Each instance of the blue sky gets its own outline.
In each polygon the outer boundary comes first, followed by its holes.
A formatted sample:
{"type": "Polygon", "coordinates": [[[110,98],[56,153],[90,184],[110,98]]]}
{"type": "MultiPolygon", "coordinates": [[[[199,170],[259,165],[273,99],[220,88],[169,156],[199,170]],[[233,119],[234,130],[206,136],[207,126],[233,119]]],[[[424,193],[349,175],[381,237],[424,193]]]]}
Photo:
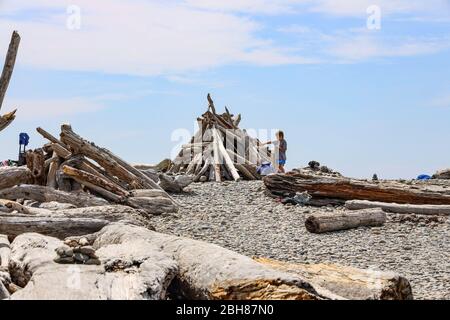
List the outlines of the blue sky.
{"type": "Polygon", "coordinates": [[[369,177],[375,172],[382,178],[410,178],[449,166],[450,154],[450,0],[381,0],[245,0],[213,1],[201,0],[139,1],[35,0],[0,0],[0,53],[5,54],[12,30],[18,30],[22,39],[16,67],[1,113],[19,108],[16,121],[0,135],[0,159],[17,158],[17,133],[25,131],[31,134],[31,147],[40,147],[44,142],[34,130],[38,125],[57,135],[61,123],[71,123],[75,131],[133,162],[155,163],[171,154],[180,141],[172,141],[173,132],[194,132],[195,119],[207,109],[206,94],[211,93],[218,107],[228,106],[233,113],[243,113],[242,127],[258,130],[284,128],[288,142],[288,168],[299,167],[315,159],[350,176],[369,177]],[[375,4],[381,11],[381,29],[367,29],[367,20],[372,13],[365,10],[375,4]],[[68,28],[67,21],[78,17],[71,4],[80,9],[80,28],[68,28]]]}

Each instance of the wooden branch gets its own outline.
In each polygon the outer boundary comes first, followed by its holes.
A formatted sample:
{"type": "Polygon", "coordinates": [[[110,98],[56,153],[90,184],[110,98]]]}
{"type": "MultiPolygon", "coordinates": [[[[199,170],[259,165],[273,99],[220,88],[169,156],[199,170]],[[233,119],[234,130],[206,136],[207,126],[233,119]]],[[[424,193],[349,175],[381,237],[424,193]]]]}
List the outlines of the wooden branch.
{"type": "Polygon", "coordinates": [[[7,127],[14,121],[16,117],[15,114],[17,110],[14,110],[14,111],[4,114],[6,115],[0,116],[0,131],[4,130],[7,127]]]}
{"type": "Polygon", "coordinates": [[[69,203],[79,207],[99,206],[109,204],[106,200],[96,197],[90,195],[82,192],[78,193],[70,193],[43,186],[33,185],[26,185],[22,185],[0,190],[0,198],[12,200],[21,199],[34,200],[40,202],[49,202],[54,201],[64,203],[69,203]]]}
{"type": "Polygon", "coordinates": [[[57,144],[61,146],[67,150],[67,146],[63,144],[60,140],[55,137],[40,127],[39,127],[35,130],[40,134],[46,139],[55,144],[57,144]]]}
{"type": "Polygon", "coordinates": [[[20,42],[20,35],[15,30],[12,35],[11,39],[5,60],[4,66],[0,78],[0,109],[1,109],[9,84],[14,68],[17,54],[20,42]]]}
{"type": "Polygon", "coordinates": [[[65,147],[58,143],[52,143],[52,148],[55,153],[60,157],[66,160],[68,160],[72,155],[70,151],[65,148],[65,147]]]}
{"type": "Polygon", "coordinates": [[[363,200],[352,200],[347,202],[346,200],[345,207],[350,210],[357,210],[375,208],[381,208],[383,211],[388,212],[406,214],[412,214],[435,215],[441,215],[443,216],[450,215],[450,205],[422,205],[400,204],[394,203],[374,202],[363,200]]]}
{"type": "Polygon", "coordinates": [[[340,213],[327,213],[311,215],[305,220],[305,226],[308,231],[314,233],[323,233],[333,231],[345,230],[365,226],[382,226],[386,221],[386,213],[377,208],[378,209],[370,209],[354,211],[348,211],[340,213]]]}
{"type": "Polygon", "coordinates": [[[308,191],[311,196],[319,198],[329,198],[347,200],[365,200],[404,204],[421,204],[450,205],[450,192],[444,188],[438,189],[438,186],[431,191],[426,188],[418,186],[414,188],[408,185],[394,182],[377,182],[379,183],[344,178],[313,176],[297,172],[291,172],[287,174],[276,174],[267,176],[263,179],[267,188],[272,191],[291,192],[291,193],[308,191]]]}
{"type": "Polygon", "coordinates": [[[392,272],[388,272],[366,269],[362,269],[332,264],[317,264],[295,263],[284,262],[263,258],[254,259],[270,268],[300,276],[315,285],[320,286],[338,295],[350,300],[413,300],[413,295],[411,286],[408,280],[402,276],[392,272]]]}

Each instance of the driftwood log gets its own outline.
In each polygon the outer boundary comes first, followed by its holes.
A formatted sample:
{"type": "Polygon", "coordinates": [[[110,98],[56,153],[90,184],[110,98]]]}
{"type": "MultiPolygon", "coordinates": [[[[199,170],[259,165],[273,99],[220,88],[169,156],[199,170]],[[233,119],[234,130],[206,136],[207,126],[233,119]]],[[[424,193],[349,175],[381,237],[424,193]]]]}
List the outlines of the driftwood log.
{"type": "Polygon", "coordinates": [[[411,300],[413,297],[411,286],[408,280],[402,276],[392,272],[388,272],[356,268],[332,264],[307,264],[283,262],[264,258],[257,258],[256,261],[278,270],[298,275],[316,285],[323,287],[336,294],[350,300],[411,300]]]}
{"type": "Polygon", "coordinates": [[[340,213],[330,212],[332,213],[327,213],[315,214],[308,217],[305,222],[305,226],[308,231],[314,233],[323,233],[333,231],[345,230],[365,226],[369,227],[382,226],[386,221],[386,213],[377,207],[376,209],[369,209],[353,211],[347,211],[340,213]]]}
{"type": "Polygon", "coordinates": [[[82,192],[74,193],[69,193],[44,186],[32,185],[21,185],[0,190],[0,199],[5,199],[12,200],[23,199],[34,200],[38,202],[49,202],[53,201],[72,204],[78,207],[83,207],[109,205],[106,200],[82,192]]]}
{"type": "Polygon", "coordinates": [[[15,214],[16,215],[6,214],[0,214],[0,234],[6,234],[11,240],[21,234],[32,232],[55,237],[63,239],[64,237],[80,235],[97,232],[110,222],[102,219],[84,218],[48,217],[43,217],[15,214]]]}
{"type": "Polygon", "coordinates": [[[437,172],[433,175],[433,179],[450,179],[450,168],[442,170],[441,170],[437,172]]]}
{"type": "Polygon", "coordinates": [[[37,234],[25,234],[16,238],[12,244],[12,249],[10,267],[12,280],[24,288],[10,296],[14,300],[42,300],[140,300],[144,299],[155,300],[165,299],[168,287],[178,270],[176,261],[168,255],[163,253],[155,246],[147,242],[134,242],[134,246],[130,247],[118,244],[106,245],[101,248],[96,253],[102,261],[102,265],[78,265],[74,266],[58,264],[53,261],[56,256],[55,250],[64,243],[57,239],[37,234]]]}
{"type": "MultiPolygon", "coordinates": [[[[14,68],[20,42],[20,36],[15,30],[12,35],[11,39],[6,56],[5,61],[0,79],[0,111],[2,106],[9,84],[14,68]]],[[[15,118],[15,114],[16,110],[11,112],[4,115],[0,115],[0,131],[1,131],[11,124],[15,118]]]]}
{"type": "Polygon", "coordinates": [[[0,190],[12,187],[19,184],[25,184],[32,183],[33,179],[31,171],[26,167],[0,167],[0,190]]]}
{"type": "Polygon", "coordinates": [[[296,172],[291,172],[287,174],[276,174],[267,176],[263,179],[266,186],[271,192],[293,194],[306,191],[314,198],[326,198],[346,200],[365,200],[387,202],[393,202],[403,204],[425,204],[446,205],[450,205],[450,191],[436,186],[431,190],[430,187],[410,186],[406,184],[391,181],[375,182],[336,177],[325,177],[309,175],[296,172]]]}
{"type": "Polygon", "coordinates": [[[10,243],[7,236],[0,234],[0,300],[10,298],[10,293],[8,287],[11,282],[9,272],[9,262],[11,250],[10,249],[10,243]]]}
{"type": "Polygon", "coordinates": [[[350,210],[357,210],[375,208],[380,208],[386,212],[406,214],[438,215],[447,216],[445,215],[450,215],[450,205],[416,205],[406,204],[388,203],[371,201],[361,200],[352,200],[347,202],[346,200],[345,207],[350,210]]]}
{"type": "Polygon", "coordinates": [[[94,248],[99,249],[105,246],[117,244],[125,245],[130,248],[135,247],[134,242],[151,244],[163,249],[163,253],[173,257],[177,262],[179,270],[171,286],[173,294],[190,299],[320,299],[321,297],[315,288],[300,277],[274,270],[256,262],[249,258],[212,244],[174,236],[157,233],[144,228],[117,223],[107,226],[91,238],[94,248]]]}
{"type": "MultiPolygon", "coordinates": [[[[12,244],[10,268],[13,281],[25,288],[12,295],[11,299],[161,299],[181,297],[205,299],[319,299],[324,298],[317,291],[328,292],[320,287],[318,291],[299,276],[276,270],[241,255],[214,245],[188,239],[156,233],[145,228],[120,223],[109,225],[97,233],[85,236],[96,251],[102,265],[98,266],[78,265],[77,269],[83,281],[68,281],[68,266],[56,264],[53,260],[56,256],[55,249],[63,243],[56,239],[36,234],[25,234],[16,238],[12,244]]],[[[80,239],[80,237],[73,237],[66,240],[80,239]]]]}

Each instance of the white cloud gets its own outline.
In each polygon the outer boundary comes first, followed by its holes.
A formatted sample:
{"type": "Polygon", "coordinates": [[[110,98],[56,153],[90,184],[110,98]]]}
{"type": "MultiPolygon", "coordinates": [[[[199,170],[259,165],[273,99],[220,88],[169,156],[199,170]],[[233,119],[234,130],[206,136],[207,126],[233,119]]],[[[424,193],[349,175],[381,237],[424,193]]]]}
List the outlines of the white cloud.
{"type": "Polygon", "coordinates": [[[103,104],[92,99],[78,97],[73,98],[49,99],[6,99],[5,102],[9,109],[18,108],[17,116],[23,119],[32,119],[41,118],[45,119],[54,118],[59,118],[76,114],[81,113],[95,112],[104,108],[103,104]]]}
{"type": "Polygon", "coordinates": [[[448,95],[442,95],[432,100],[431,105],[432,107],[445,108],[450,108],[450,94],[446,94],[448,95]]]}
{"type": "Polygon", "coordinates": [[[19,61],[23,64],[46,69],[93,71],[139,75],[173,74],[195,70],[200,70],[227,64],[243,62],[260,64],[263,56],[266,64],[276,64],[289,63],[293,60],[302,62],[296,55],[291,56],[263,39],[258,38],[255,34],[261,26],[247,18],[227,13],[199,10],[189,6],[157,1],[133,1],[125,2],[117,0],[99,1],[77,0],[77,4],[81,9],[81,29],[71,31],[66,28],[66,1],[58,1],[38,0],[31,4],[27,1],[17,0],[17,3],[9,8],[9,12],[15,12],[16,18],[20,10],[35,8],[51,10],[47,19],[31,20],[7,18],[0,19],[0,42],[7,43],[12,29],[18,29],[22,37],[19,61]]]}

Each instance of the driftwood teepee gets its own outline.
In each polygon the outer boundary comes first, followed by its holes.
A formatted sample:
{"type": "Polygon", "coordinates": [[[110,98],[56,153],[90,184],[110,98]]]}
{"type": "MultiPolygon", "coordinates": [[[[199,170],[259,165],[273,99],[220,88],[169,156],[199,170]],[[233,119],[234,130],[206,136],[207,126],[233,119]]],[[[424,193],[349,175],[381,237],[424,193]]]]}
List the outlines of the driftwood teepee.
{"type": "MultiPolygon", "coordinates": [[[[11,78],[14,67],[19,45],[20,41],[20,37],[18,33],[14,31],[10,42],[3,69],[0,79],[0,110],[11,78]]],[[[13,111],[0,116],[0,131],[1,131],[11,124],[15,118],[15,114],[16,110],[13,111]]]]}
{"type": "Polygon", "coordinates": [[[189,144],[183,145],[181,150],[178,155],[174,160],[174,166],[168,171],[171,173],[180,173],[191,174],[195,176],[194,181],[213,181],[232,180],[237,181],[242,179],[251,180],[255,180],[260,178],[256,170],[257,166],[263,162],[271,162],[271,156],[270,152],[266,147],[262,147],[259,140],[248,135],[247,130],[242,130],[238,127],[241,120],[241,115],[233,116],[225,106],[226,113],[221,114],[217,114],[214,103],[208,93],[208,109],[201,117],[197,119],[199,130],[192,138],[189,144]]]}

